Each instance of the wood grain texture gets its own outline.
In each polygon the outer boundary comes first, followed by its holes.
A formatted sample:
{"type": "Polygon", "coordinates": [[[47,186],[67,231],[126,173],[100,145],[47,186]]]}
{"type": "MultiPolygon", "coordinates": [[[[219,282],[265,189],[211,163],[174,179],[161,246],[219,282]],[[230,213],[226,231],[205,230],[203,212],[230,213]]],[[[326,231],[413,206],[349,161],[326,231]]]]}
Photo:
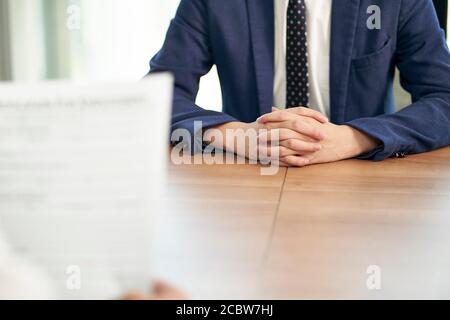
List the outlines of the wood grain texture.
{"type": "Polygon", "coordinates": [[[170,167],[169,192],[169,206],[160,216],[157,252],[157,274],[179,285],[193,298],[285,298],[290,299],[331,298],[450,298],[450,147],[430,153],[376,163],[354,160],[295,169],[283,169],[275,176],[261,177],[258,165],[187,165],[170,167]],[[367,267],[375,264],[381,268],[382,289],[374,291],[366,289],[367,267]]]}
{"type": "Polygon", "coordinates": [[[169,209],[161,216],[157,255],[158,259],[157,272],[161,277],[179,285],[193,298],[248,298],[256,296],[261,282],[261,267],[270,238],[286,170],[282,168],[276,176],[261,176],[258,165],[217,165],[213,166],[203,165],[194,165],[176,166],[172,165],[170,169],[169,184],[169,209]]]}
{"type": "Polygon", "coordinates": [[[405,159],[391,159],[378,163],[352,160],[300,169],[289,169],[286,180],[276,221],[276,230],[271,244],[265,279],[265,291],[268,297],[305,299],[316,298],[328,299],[354,298],[358,299],[385,298],[450,298],[450,148],[427,154],[412,156],[405,159]],[[366,283],[368,276],[367,267],[377,265],[381,271],[381,290],[368,290],[366,283]]]}

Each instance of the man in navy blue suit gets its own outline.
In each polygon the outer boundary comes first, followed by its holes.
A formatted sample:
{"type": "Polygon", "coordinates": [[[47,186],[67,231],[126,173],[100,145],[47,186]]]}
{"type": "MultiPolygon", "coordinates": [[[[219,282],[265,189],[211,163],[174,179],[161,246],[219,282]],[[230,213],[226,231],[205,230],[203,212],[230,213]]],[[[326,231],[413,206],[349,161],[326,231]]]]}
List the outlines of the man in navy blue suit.
{"type": "MultiPolygon", "coordinates": [[[[175,75],[175,92],[172,121],[172,131],[179,129],[188,130],[194,138],[192,148],[201,151],[204,128],[213,128],[223,132],[229,129],[267,129],[266,138],[276,129],[281,143],[266,146],[268,154],[279,154],[281,163],[288,166],[301,166],[353,158],[377,160],[424,152],[450,145],[450,54],[431,0],[182,0],[176,16],[172,21],[163,47],[151,62],[151,72],[170,71],[175,75]],[[217,65],[223,96],[223,112],[208,111],[195,104],[200,78],[207,73],[213,65],[217,65]],[[394,113],[393,79],[396,67],[400,70],[402,86],[411,94],[412,104],[398,112],[394,113]],[[194,124],[200,120],[203,127],[200,131],[194,124]]],[[[236,142],[227,140],[213,142],[231,152],[236,142]]]]}

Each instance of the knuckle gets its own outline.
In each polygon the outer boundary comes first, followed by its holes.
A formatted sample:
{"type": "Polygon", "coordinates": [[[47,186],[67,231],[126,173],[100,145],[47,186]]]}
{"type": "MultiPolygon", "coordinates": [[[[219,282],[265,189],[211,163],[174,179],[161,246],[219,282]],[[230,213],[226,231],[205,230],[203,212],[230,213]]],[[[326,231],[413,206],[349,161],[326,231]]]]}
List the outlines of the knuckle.
{"type": "Polygon", "coordinates": [[[299,131],[301,131],[303,128],[303,124],[304,124],[302,120],[300,119],[296,119],[294,122],[293,126],[294,130],[299,131]]]}
{"type": "Polygon", "coordinates": [[[321,132],[319,130],[315,129],[313,129],[313,135],[317,137],[321,137],[321,132]]]}
{"type": "MultiPolygon", "coordinates": [[[[288,149],[284,147],[280,147],[278,153],[278,156],[281,157],[287,156],[289,154],[288,149]]],[[[273,154],[276,155],[277,155],[277,154],[273,154]]]]}
{"type": "Polygon", "coordinates": [[[297,165],[300,167],[302,167],[306,165],[306,163],[304,159],[298,159],[297,161],[297,165]]]}
{"type": "Polygon", "coordinates": [[[303,147],[304,150],[310,152],[308,151],[312,151],[314,150],[314,146],[310,143],[305,143],[304,142],[303,147]]]}
{"type": "Polygon", "coordinates": [[[297,146],[296,145],[295,140],[291,139],[287,141],[287,144],[288,148],[293,149],[297,146]]]}
{"type": "Polygon", "coordinates": [[[293,165],[295,165],[297,167],[301,167],[301,163],[300,159],[296,158],[295,157],[292,161],[293,165]]]}
{"type": "Polygon", "coordinates": [[[288,139],[288,135],[286,131],[284,130],[280,130],[279,133],[279,140],[284,140],[288,139]]]}
{"type": "Polygon", "coordinates": [[[311,117],[307,117],[309,118],[305,119],[306,121],[309,125],[314,124],[317,120],[311,117]]]}
{"type": "Polygon", "coordinates": [[[303,107],[300,107],[297,109],[297,113],[300,115],[306,115],[304,114],[308,111],[303,107]]]}
{"type": "Polygon", "coordinates": [[[292,157],[291,156],[287,156],[282,158],[283,162],[284,162],[290,166],[293,166],[294,164],[292,160],[292,157]]]}

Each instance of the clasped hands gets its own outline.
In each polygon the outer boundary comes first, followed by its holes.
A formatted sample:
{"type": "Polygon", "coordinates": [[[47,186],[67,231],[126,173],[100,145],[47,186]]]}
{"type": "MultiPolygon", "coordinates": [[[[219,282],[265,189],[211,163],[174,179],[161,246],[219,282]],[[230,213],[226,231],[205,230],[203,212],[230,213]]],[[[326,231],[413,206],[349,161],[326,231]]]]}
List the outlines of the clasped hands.
{"type": "Polygon", "coordinates": [[[261,153],[269,156],[276,155],[281,166],[296,167],[301,167],[313,164],[332,162],[356,157],[375,149],[379,143],[377,140],[349,126],[332,124],[326,117],[319,112],[307,108],[300,107],[284,110],[273,108],[271,113],[262,116],[252,125],[260,129],[265,129],[259,135],[260,141],[272,141],[272,135],[279,141],[273,145],[265,143],[259,145],[261,153]],[[273,134],[276,129],[278,134],[273,134]]]}
{"type": "Polygon", "coordinates": [[[220,136],[226,137],[225,132],[229,130],[253,130],[258,132],[258,150],[245,149],[245,154],[240,152],[236,146],[236,141],[221,141],[212,138],[208,131],[204,135],[204,140],[209,141],[216,147],[253,159],[256,154],[259,160],[263,160],[260,155],[265,155],[264,161],[268,159],[272,162],[278,162],[280,166],[301,167],[313,164],[332,162],[356,157],[375,149],[380,142],[366,134],[349,126],[332,124],[326,117],[319,112],[308,108],[299,107],[285,110],[273,108],[272,112],[262,116],[253,123],[231,122],[215,127],[221,132],[220,136]]]}

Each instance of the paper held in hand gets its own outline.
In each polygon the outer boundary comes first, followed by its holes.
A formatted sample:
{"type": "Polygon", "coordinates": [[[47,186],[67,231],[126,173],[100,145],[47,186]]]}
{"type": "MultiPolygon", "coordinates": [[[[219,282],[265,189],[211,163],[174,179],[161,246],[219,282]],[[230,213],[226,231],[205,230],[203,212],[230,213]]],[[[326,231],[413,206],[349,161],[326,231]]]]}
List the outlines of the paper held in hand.
{"type": "Polygon", "coordinates": [[[49,275],[55,288],[56,298],[69,299],[81,298],[86,299],[116,298],[128,290],[149,290],[151,276],[153,220],[151,216],[160,210],[164,186],[173,80],[169,74],[158,74],[138,83],[74,85],[59,82],[34,85],[0,84],[0,227],[16,253],[43,268],[49,275]]]}

